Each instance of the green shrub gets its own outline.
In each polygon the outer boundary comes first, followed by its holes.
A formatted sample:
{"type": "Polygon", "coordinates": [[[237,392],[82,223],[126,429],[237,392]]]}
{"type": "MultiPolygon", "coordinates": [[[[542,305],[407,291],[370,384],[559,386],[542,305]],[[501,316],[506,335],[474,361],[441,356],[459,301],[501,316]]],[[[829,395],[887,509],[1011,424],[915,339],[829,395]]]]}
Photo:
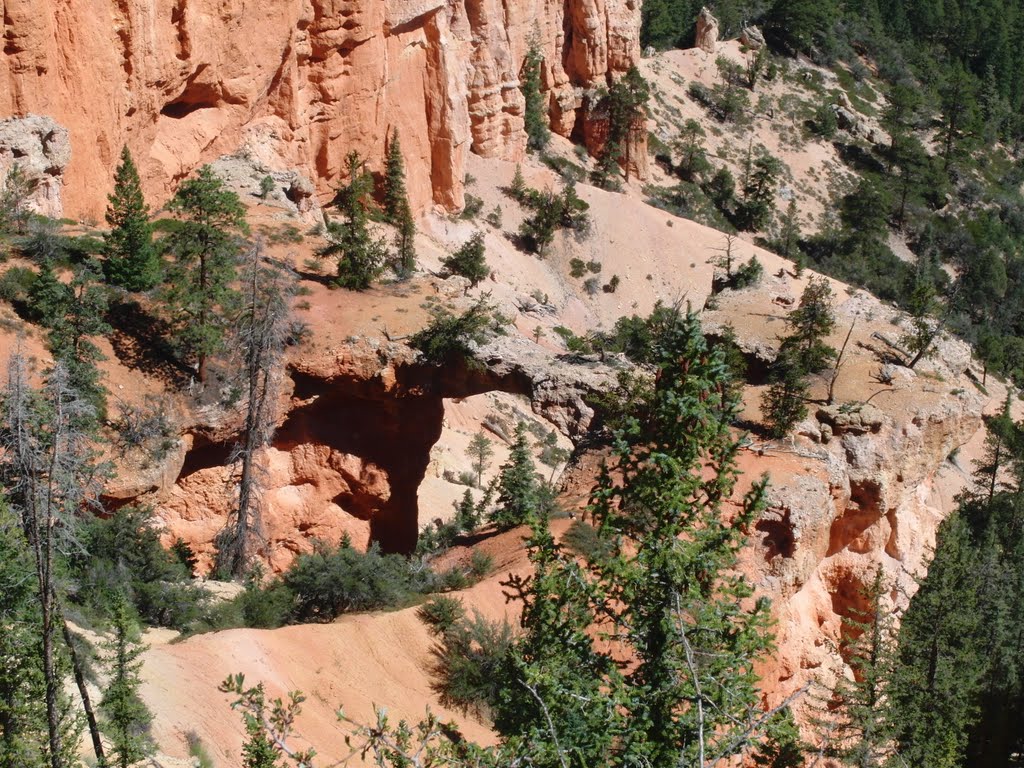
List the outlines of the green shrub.
{"type": "Polygon", "coordinates": [[[118,594],[126,594],[137,610],[141,619],[151,625],[184,629],[201,615],[207,596],[191,582],[191,572],[170,552],[164,549],[159,540],[159,532],[151,525],[149,510],[126,506],[108,519],[94,519],[84,523],[80,536],[81,551],[69,557],[69,567],[75,586],[72,596],[75,603],[98,616],[104,616],[118,594]]]}
{"type": "Polygon", "coordinates": [[[38,276],[31,268],[14,266],[9,268],[0,275],[0,299],[9,303],[24,302],[27,298],[38,276]]]}
{"type": "Polygon", "coordinates": [[[275,189],[276,183],[273,177],[268,174],[261,179],[260,184],[259,192],[258,196],[262,199],[266,200],[275,189]]]}
{"type": "Polygon", "coordinates": [[[442,265],[448,273],[461,276],[467,278],[474,287],[489,276],[491,269],[487,266],[485,241],[483,232],[477,232],[451,255],[442,260],[442,265]]]}
{"type": "Polygon", "coordinates": [[[816,109],[811,125],[814,133],[825,139],[832,139],[838,129],[838,121],[835,110],[830,102],[827,100],[816,109]]]}
{"type": "Polygon", "coordinates": [[[395,554],[383,555],[375,542],[366,553],[359,552],[345,540],[336,550],[322,548],[311,554],[301,555],[282,577],[282,583],[294,594],[295,602],[293,618],[298,621],[330,622],[344,613],[394,607],[407,603],[421,584],[405,557],[395,554]]]}
{"type": "Polygon", "coordinates": [[[455,708],[464,713],[473,713],[479,717],[485,717],[496,703],[501,692],[501,676],[497,673],[511,649],[514,636],[510,626],[506,622],[494,623],[475,613],[472,619],[463,618],[443,634],[442,641],[433,651],[435,659],[432,671],[436,679],[432,686],[444,706],[455,708]]]}
{"type": "Polygon", "coordinates": [[[587,267],[586,263],[582,260],[578,258],[573,258],[570,262],[570,276],[574,278],[581,278],[585,276],[587,267]]]}
{"type": "Polygon", "coordinates": [[[464,220],[474,221],[482,211],[484,202],[480,197],[467,193],[465,196],[465,202],[463,210],[458,217],[464,220]]]}
{"type": "Polygon", "coordinates": [[[478,581],[486,576],[493,570],[494,564],[493,558],[486,553],[479,550],[473,550],[470,558],[469,573],[474,580],[478,581]]]}
{"type": "Polygon", "coordinates": [[[434,634],[443,635],[465,619],[466,615],[465,609],[460,599],[447,596],[437,596],[418,608],[417,615],[431,630],[434,634]]]}
{"type": "Polygon", "coordinates": [[[588,562],[599,562],[611,553],[611,548],[607,539],[601,537],[592,525],[582,520],[576,520],[568,528],[562,538],[562,544],[574,553],[581,556],[588,562]]]}
{"type": "Polygon", "coordinates": [[[731,283],[732,287],[740,289],[756,285],[762,280],[764,270],[762,265],[755,255],[750,260],[738,266],[732,278],[731,283]]]}
{"type": "Polygon", "coordinates": [[[295,595],[281,580],[276,580],[262,588],[255,582],[251,582],[246,589],[235,598],[240,610],[244,626],[254,628],[277,628],[289,622],[294,609],[295,595]]]}
{"type": "Polygon", "coordinates": [[[551,155],[544,153],[541,156],[541,161],[549,168],[559,175],[566,181],[578,182],[583,181],[587,178],[587,174],[586,169],[568,159],[558,156],[551,155]]]}
{"type": "Polygon", "coordinates": [[[586,339],[577,335],[569,329],[563,326],[555,326],[553,330],[563,341],[566,345],[567,350],[574,353],[588,353],[592,351],[590,345],[586,339]]]}
{"type": "Polygon", "coordinates": [[[214,762],[198,734],[194,731],[189,731],[186,735],[186,740],[190,757],[197,762],[197,768],[214,768],[214,762]]]}
{"type": "Polygon", "coordinates": [[[437,311],[428,326],[410,337],[409,346],[420,351],[426,361],[435,365],[464,361],[471,366],[480,364],[475,361],[475,346],[485,343],[494,335],[504,332],[502,319],[484,299],[482,298],[459,316],[442,309],[437,311]]]}
{"type": "Polygon", "coordinates": [[[45,263],[53,264],[66,260],[68,239],[61,234],[59,222],[42,216],[30,220],[27,236],[18,241],[18,248],[24,257],[38,263],[45,263]]]}

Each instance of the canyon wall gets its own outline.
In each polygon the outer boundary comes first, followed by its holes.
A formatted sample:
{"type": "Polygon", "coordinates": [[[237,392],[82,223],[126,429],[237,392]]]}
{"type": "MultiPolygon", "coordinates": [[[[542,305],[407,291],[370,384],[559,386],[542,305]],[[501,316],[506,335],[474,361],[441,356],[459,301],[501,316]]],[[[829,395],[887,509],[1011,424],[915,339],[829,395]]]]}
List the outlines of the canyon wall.
{"type": "Polygon", "coordinates": [[[246,151],[274,170],[294,168],[316,180],[320,196],[327,196],[339,180],[345,155],[354,148],[369,157],[373,169],[379,169],[387,137],[398,130],[406,157],[411,197],[419,210],[433,203],[452,209],[462,205],[465,153],[516,160],[524,153],[523,104],[518,77],[529,41],[535,34],[544,52],[543,82],[554,130],[566,136],[576,130],[586,90],[603,85],[639,58],[639,0],[172,0],[5,0],[3,75],[0,79],[0,115],[46,115],[69,129],[73,152],[65,175],[64,208],[70,216],[101,216],[121,145],[128,144],[140,167],[147,193],[157,204],[169,197],[177,182],[203,163],[227,153],[246,151]]]}

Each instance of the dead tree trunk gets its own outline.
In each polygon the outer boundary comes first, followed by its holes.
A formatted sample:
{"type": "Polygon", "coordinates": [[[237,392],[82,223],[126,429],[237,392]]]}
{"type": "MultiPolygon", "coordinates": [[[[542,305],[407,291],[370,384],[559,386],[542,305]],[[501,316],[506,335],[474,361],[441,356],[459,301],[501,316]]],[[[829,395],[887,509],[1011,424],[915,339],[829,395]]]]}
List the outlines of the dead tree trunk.
{"type": "Polygon", "coordinates": [[[270,443],[275,429],[284,350],[289,328],[289,293],[286,276],[279,270],[263,264],[262,243],[257,242],[250,251],[246,279],[246,309],[239,327],[239,340],[244,358],[243,371],[243,390],[246,416],[242,433],[233,453],[232,462],[240,462],[237,506],[224,533],[217,559],[237,577],[250,571],[263,536],[261,505],[262,499],[260,454],[270,443]]]}
{"type": "Polygon", "coordinates": [[[33,559],[41,623],[40,643],[50,768],[62,768],[70,744],[64,744],[62,695],[64,683],[57,660],[57,630],[65,624],[59,607],[54,569],[59,543],[73,540],[76,514],[90,498],[95,472],[88,447],[88,437],[79,427],[87,408],[69,385],[66,369],[59,362],[51,372],[42,393],[34,392],[29,385],[28,366],[17,352],[10,360],[2,431],[4,454],[0,469],[12,509],[16,510],[33,559]]]}

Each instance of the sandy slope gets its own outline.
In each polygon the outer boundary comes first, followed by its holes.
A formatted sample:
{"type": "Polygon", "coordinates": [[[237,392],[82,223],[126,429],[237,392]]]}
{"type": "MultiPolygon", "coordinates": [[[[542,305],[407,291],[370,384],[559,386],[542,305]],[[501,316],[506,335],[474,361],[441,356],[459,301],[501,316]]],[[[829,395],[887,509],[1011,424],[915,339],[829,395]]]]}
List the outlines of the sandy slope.
{"type": "MultiPolygon", "coordinates": [[[[485,744],[493,741],[493,733],[477,720],[442,707],[431,689],[430,664],[433,641],[413,607],[398,611],[346,616],[332,624],[294,626],[273,630],[234,630],[197,636],[180,643],[165,643],[166,636],[150,636],[151,647],[144,659],[142,695],[155,714],[154,733],[163,752],[175,757],[187,756],[186,735],[193,730],[202,740],[220,768],[241,768],[239,753],[245,732],[239,715],[229,709],[232,697],[217,691],[218,684],[230,674],[242,672],[251,683],[264,682],[270,696],[281,696],[290,691],[301,691],[308,697],[297,725],[297,745],[313,744],[327,765],[349,753],[344,743],[345,728],[338,724],[335,715],[338,706],[358,722],[370,722],[375,706],[386,706],[393,723],[403,718],[416,723],[428,708],[445,719],[456,721],[465,737],[485,744]]],[[[517,531],[484,539],[475,547],[493,556],[495,568],[492,576],[462,594],[465,604],[492,620],[515,620],[515,607],[506,604],[499,582],[511,572],[524,573],[525,558],[517,531]]],[[[450,563],[468,555],[465,549],[455,549],[445,558],[450,563]]],[[[565,521],[557,522],[555,530],[564,530],[565,521]]]]}

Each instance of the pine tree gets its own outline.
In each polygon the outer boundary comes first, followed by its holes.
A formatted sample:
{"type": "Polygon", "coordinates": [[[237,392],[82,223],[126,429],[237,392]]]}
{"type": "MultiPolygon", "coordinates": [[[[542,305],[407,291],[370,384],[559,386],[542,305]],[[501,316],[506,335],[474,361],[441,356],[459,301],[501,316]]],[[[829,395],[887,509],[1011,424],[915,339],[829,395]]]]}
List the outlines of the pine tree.
{"type": "Polygon", "coordinates": [[[473,498],[472,492],[467,488],[461,500],[455,505],[456,509],[455,521],[460,531],[465,532],[471,532],[479,526],[480,516],[473,498]]]}
{"type": "Polygon", "coordinates": [[[796,267],[796,276],[799,278],[803,266],[800,262],[800,257],[798,253],[798,243],[800,236],[800,227],[795,195],[790,198],[784,217],[781,223],[779,238],[780,255],[793,260],[796,267]]]}
{"type": "Polygon", "coordinates": [[[107,294],[100,282],[100,269],[96,261],[86,261],[76,267],[67,294],[63,314],[52,324],[48,341],[49,348],[55,359],[61,361],[67,369],[70,386],[92,406],[92,414],[86,426],[94,427],[107,419],[106,392],[100,381],[100,372],[96,364],[106,358],[90,337],[106,335],[111,329],[104,319],[107,311],[107,294]]]}
{"type": "Polygon", "coordinates": [[[832,690],[828,706],[829,713],[823,724],[829,734],[824,738],[828,753],[839,758],[844,764],[864,768],[883,768],[892,754],[893,729],[890,712],[889,690],[894,670],[894,627],[891,615],[881,602],[886,589],[880,567],[872,583],[860,591],[866,608],[854,612],[843,619],[843,640],[839,649],[853,673],[853,679],[840,676],[832,690]]]}
{"type": "Polygon", "coordinates": [[[412,276],[416,263],[415,237],[416,231],[416,225],[408,203],[401,206],[398,218],[395,240],[395,271],[399,278],[404,280],[412,276]]]}
{"type": "Polygon", "coordinates": [[[707,159],[704,141],[706,134],[699,122],[693,119],[687,119],[680,131],[673,147],[679,155],[680,159],[676,170],[684,180],[693,182],[698,175],[708,172],[711,166],[707,159]]]}
{"type": "Polygon", "coordinates": [[[384,220],[396,226],[395,247],[395,271],[402,280],[410,277],[415,268],[416,257],[415,242],[416,227],[406,188],[404,161],[396,128],[392,133],[385,160],[385,171],[383,181],[383,208],[384,220]]]}
{"type": "Polygon", "coordinates": [[[750,172],[745,180],[742,191],[743,197],[736,214],[736,226],[746,231],[755,231],[765,229],[769,223],[775,210],[774,198],[781,165],[777,159],[769,155],[762,155],[753,161],[750,172]]]}
{"type": "Polygon", "coordinates": [[[506,677],[497,725],[508,745],[537,765],[713,765],[750,750],[762,737],[764,724],[757,722],[760,701],[752,665],[771,648],[766,604],[750,600],[753,590],[734,569],[744,530],[761,508],[765,483],[756,483],[734,519],[724,520],[724,506],[736,482],[735,456],[739,448],[730,430],[739,402],[719,352],[709,351],[694,314],[668,324],[655,341],[658,371],[651,397],[615,436],[610,464],[602,470],[588,507],[603,543],[584,564],[552,542],[544,515],[531,515],[530,556],[537,573],[532,580],[510,579],[506,588],[524,604],[522,640],[517,644],[506,677]],[[615,637],[613,651],[590,633],[596,628],[598,638],[615,637]]]}
{"type": "Polygon", "coordinates": [[[940,768],[958,768],[963,765],[970,725],[978,716],[978,695],[984,664],[977,638],[980,623],[987,619],[979,614],[978,596],[977,555],[971,541],[970,530],[962,514],[955,513],[940,525],[936,549],[927,572],[902,619],[898,638],[898,660],[891,686],[891,707],[898,751],[907,765],[940,768]]]}
{"type": "Polygon", "coordinates": [[[109,282],[132,291],[143,291],[151,289],[159,282],[161,275],[161,260],[152,240],[152,229],[149,219],[149,209],[144,200],[139,175],[129,150],[126,145],[121,152],[121,161],[116,171],[114,192],[108,197],[109,203],[106,213],[106,220],[111,230],[104,235],[106,260],[104,264],[104,273],[109,282]]]}
{"type": "Polygon", "coordinates": [[[531,532],[525,543],[534,572],[530,579],[512,575],[502,585],[510,597],[522,603],[522,635],[497,671],[498,701],[495,708],[495,729],[506,739],[505,765],[521,762],[543,768],[578,767],[610,764],[617,731],[613,727],[617,697],[605,685],[610,681],[618,685],[619,674],[611,660],[597,651],[588,632],[594,621],[595,590],[575,556],[564,551],[551,534],[547,517],[535,508],[526,513],[531,532]]]}
{"type": "Polygon", "coordinates": [[[646,105],[650,97],[650,87],[635,65],[631,66],[624,76],[609,87],[608,94],[608,140],[611,145],[623,148],[622,164],[625,171],[625,181],[629,182],[633,158],[631,154],[637,135],[643,131],[646,117],[646,105]]]}
{"type": "Polygon", "coordinates": [[[783,348],[770,368],[770,383],[761,400],[762,418],[772,438],[783,438],[792,427],[807,415],[806,401],[808,397],[808,386],[805,380],[805,374],[794,350],[783,348]]]}
{"type": "Polygon", "coordinates": [[[774,716],[769,735],[753,756],[753,764],[761,768],[805,768],[808,753],[811,751],[810,745],[803,741],[790,708],[786,708],[774,716]]]}
{"type": "Polygon", "coordinates": [[[342,287],[359,291],[366,290],[379,275],[387,262],[387,250],[382,240],[369,230],[369,205],[373,182],[358,153],[354,151],[347,156],[348,181],[337,193],[333,204],[342,212],[345,221],[328,223],[328,244],[319,253],[320,257],[338,257],[336,283],[342,287]]]}
{"type": "Polygon", "coordinates": [[[52,328],[62,320],[72,300],[71,292],[67,286],[59,280],[49,261],[43,261],[37,276],[28,292],[28,311],[31,318],[47,328],[52,328]]]}
{"type": "Polygon", "coordinates": [[[790,332],[783,341],[783,347],[792,348],[797,365],[804,374],[818,373],[825,369],[830,361],[836,357],[836,351],[824,341],[835,329],[836,322],[832,305],[833,295],[830,284],[826,278],[819,277],[810,279],[802,294],[798,307],[787,316],[786,322],[790,332]]]}
{"type": "Polygon", "coordinates": [[[553,242],[555,234],[562,222],[562,207],[561,196],[549,189],[541,192],[531,191],[526,196],[531,213],[525,217],[520,226],[520,235],[526,243],[528,248],[543,257],[548,246],[553,242]]]}
{"type": "Polygon", "coordinates": [[[50,768],[65,768],[76,749],[81,728],[76,715],[70,713],[66,691],[68,664],[60,642],[66,628],[60,606],[59,555],[75,537],[77,513],[96,496],[95,482],[98,470],[86,434],[79,429],[83,413],[91,410],[69,386],[67,372],[59,362],[54,365],[40,391],[31,389],[27,362],[17,353],[10,357],[7,387],[3,397],[3,416],[0,443],[4,449],[0,472],[11,508],[17,514],[28,544],[33,572],[34,603],[38,606],[39,625],[35,633],[39,643],[38,663],[41,674],[47,739],[45,753],[50,768]]]}
{"type": "Polygon", "coordinates": [[[490,466],[490,459],[493,455],[493,448],[490,441],[484,434],[481,429],[473,436],[468,447],[468,453],[472,461],[472,468],[476,475],[477,479],[477,488],[482,488],[482,474],[490,466]]]}
{"type": "Polygon", "coordinates": [[[530,452],[525,423],[520,421],[517,426],[509,458],[502,466],[499,476],[497,506],[491,515],[491,521],[500,529],[507,529],[528,523],[531,515],[536,513],[538,504],[538,480],[535,466],[530,452]]]}
{"type": "Polygon", "coordinates": [[[528,148],[537,151],[544,149],[550,139],[550,130],[548,126],[548,118],[541,89],[543,57],[540,44],[539,33],[535,31],[528,42],[528,48],[521,74],[521,86],[525,102],[524,119],[528,148]]]}
{"type": "Polygon", "coordinates": [[[509,195],[515,200],[522,201],[525,195],[527,188],[521,165],[517,163],[515,169],[512,181],[508,189],[509,195]]]}
{"type": "Polygon", "coordinates": [[[207,382],[209,358],[222,351],[228,318],[238,300],[238,294],[232,285],[237,276],[237,263],[241,245],[240,235],[247,231],[244,208],[236,193],[227,189],[209,166],[203,166],[195,178],[184,181],[167,208],[180,216],[180,226],[168,236],[168,249],[176,259],[168,271],[168,287],[165,296],[175,330],[176,339],[183,352],[197,361],[197,374],[200,382],[207,382]]]}
{"type": "Polygon", "coordinates": [[[910,137],[920,109],[922,105],[922,99],[919,90],[903,83],[896,83],[889,90],[887,103],[882,112],[881,123],[884,128],[891,136],[890,153],[895,154],[899,144],[910,137]]]}
{"type": "Polygon", "coordinates": [[[246,724],[247,739],[242,748],[243,768],[279,768],[280,764],[279,759],[280,753],[264,728],[251,719],[247,719],[246,724]]]}
{"type": "Polygon", "coordinates": [[[24,169],[20,163],[12,163],[4,179],[3,187],[0,191],[0,234],[23,234],[31,217],[31,211],[28,206],[28,200],[37,185],[35,181],[29,178],[24,169]]]}
{"type": "Polygon", "coordinates": [[[591,182],[599,188],[611,191],[617,191],[620,187],[619,181],[621,152],[620,145],[609,140],[605,144],[595,167],[592,171],[590,177],[591,182]]]}
{"type": "Polygon", "coordinates": [[[912,369],[930,352],[932,345],[941,332],[943,326],[934,315],[939,308],[935,286],[931,276],[920,269],[907,305],[911,315],[911,329],[900,338],[900,343],[905,346],[912,356],[906,366],[912,369]]]}
{"type": "Polygon", "coordinates": [[[974,80],[959,62],[955,62],[949,68],[941,93],[943,125],[941,139],[943,146],[943,156],[944,164],[947,169],[958,151],[962,149],[966,139],[974,129],[977,116],[977,106],[974,94],[975,90],[974,80]]]}
{"type": "Polygon", "coordinates": [[[467,278],[473,288],[490,275],[490,270],[486,261],[486,251],[484,233],[478,231],[452,254],[442,261],[442,265],[449,273],[467,278]]]}
{"type": "Polygon", "coordinates": [[[104,718],[104,731],[109,741],[110,765],[114,768],[128,768],[153,753],[155,746],[149,733],[152,715],[137,693],[142,683],[139,675],[142,665],[140,658],[147,648],[139,643],[139,633],[127,598],[120,594],[112,607],[112,640],[106,643],[108,680],[100,705],[100,711],[104,718]]]}
{"type": "Polygon", "coordinates": [[[0,499],[0,625],[5,628],[0,634],[0,768],[42,768],[46,765],[47,723],[44,703],[45,689],[39,652],[40,617],[34,585],[34,571],[30,554],[19,520],[0,499]]]}
{"type": "Polygon", "coordinates": [[[593,107],[593,118],[604,122],[607,126],[605,142],[598,165],[592,173],[592,180],[596,185],[606,189],[617,189],[619,165],[624,169],[626,183],[630,180],[633,159],[631,153],[638,135],[642,132],[646,117],[646,105],[650,97],[650,87],[635,65],[621,78],[612,83],[607,90],[600,91],[593,107]]]}

